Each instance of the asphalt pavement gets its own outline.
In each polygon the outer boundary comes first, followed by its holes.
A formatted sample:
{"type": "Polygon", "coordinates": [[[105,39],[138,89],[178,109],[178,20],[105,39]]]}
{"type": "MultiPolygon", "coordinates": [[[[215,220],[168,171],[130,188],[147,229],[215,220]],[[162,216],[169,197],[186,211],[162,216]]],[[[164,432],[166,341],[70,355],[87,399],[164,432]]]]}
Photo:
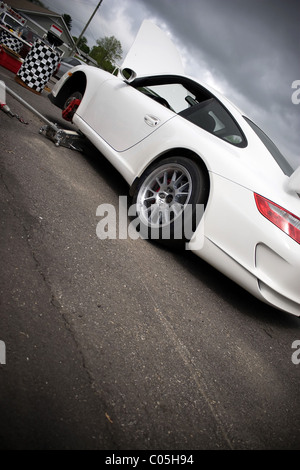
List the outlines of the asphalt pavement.
{"type": "MultiPolygon", "coordinates": [[[[7,103],[27,124],[0,112],[0,210],[1,216],[0,249],[1,268],[0,283],[0,339],[5,345],[5,363],[0,364],[0,449],[95,449],[107,451],[138,450],[300,449],[300,365],[292,361],[293,343],[300,338],[300,319],[263,304],[188,251],[174,252],[145,240],[121,239],[100,239],[97,235],[97,206],[107,204],[118,209],[120,196],[128,196],[127,185],[114,169],[91,144],[82,153],[56,145],[38,130],[44,123],[8,94],[7,103]]],[[[61,113],[47,98],[47,91],[38,96],[15,82],[13,73],[0,67],[0,80],[52,121],[64,128],[73,126],[62,120],[61,113]]]]}

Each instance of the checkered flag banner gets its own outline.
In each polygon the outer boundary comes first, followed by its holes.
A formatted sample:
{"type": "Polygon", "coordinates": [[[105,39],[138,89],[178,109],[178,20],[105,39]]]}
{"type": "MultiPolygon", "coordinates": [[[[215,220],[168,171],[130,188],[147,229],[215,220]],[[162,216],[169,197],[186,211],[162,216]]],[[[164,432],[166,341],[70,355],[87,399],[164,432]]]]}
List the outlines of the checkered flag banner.
{"type": "Polygon", "coordinates": [[[11,50],[16,53],[19,53],[23,45],[22,41],[18,40],[16,37],[12,36],[9,32],[3,31],[1,32],[0,33],[0,44],[4,45],[5,46],[11,50]]]}
{"type": "Polygon", "coordinates": [[[39,93],[43,91],[44,87],[53,74],[60,60],[60,56],[58,52],[45,44],[41,41],[37,40],[32,47],[31,51],[29,52],[24,61],[17,74],[17,77],[29,87],[39,93]]]}

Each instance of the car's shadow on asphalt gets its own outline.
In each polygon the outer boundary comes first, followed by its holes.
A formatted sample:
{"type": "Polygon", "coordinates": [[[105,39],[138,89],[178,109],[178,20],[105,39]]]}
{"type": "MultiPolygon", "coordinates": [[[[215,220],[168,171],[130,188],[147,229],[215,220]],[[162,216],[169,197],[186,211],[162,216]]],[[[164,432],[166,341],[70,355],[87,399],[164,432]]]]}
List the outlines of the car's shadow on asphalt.
{"type": "Polygon", "coordinates": [[[178,252],[172,252],[176,260],[196,278],[197,278],[217,295],[242,314],[257,321],[266,323],[283,328],[294,328],[299,330],[300,322],[299,318],[291,314],[272,307],[258,299],[203,260],[190,251],[178,252]]]}

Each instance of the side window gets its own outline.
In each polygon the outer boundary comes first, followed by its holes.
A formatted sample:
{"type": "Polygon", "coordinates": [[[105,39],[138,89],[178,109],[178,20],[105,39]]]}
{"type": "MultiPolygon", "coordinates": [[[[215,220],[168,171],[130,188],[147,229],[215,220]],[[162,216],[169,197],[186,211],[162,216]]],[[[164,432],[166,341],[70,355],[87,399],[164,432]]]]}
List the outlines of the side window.
{"type": "MultiPolygon", "coordinates": [[[[188,90],[180,83],[174,83],[170,84],[166,84],[149,86],[148,89],[153,93],[161,97],[166,100],[169,106],[174,112],[179,113],[184,110],[190,107],[190,105],[187,100],[187,97],[191,95],[188,90]]],[[[192,98],[195,98],[194,94],[192,98]]]]}
{"type": "Polygon", "coordinates": [[[137,79],[135,87],[138,90],[176,113],[179,113],[184,110],[191,106],[189,99],[194,100],[195,96],[189,92],[183,84],[173,81],[169,83],[162,83],[158,81],[156,82],[155,78],[151,77],[147,79],[137,79]]]}
{"type": "Polygon", "coordinates": [[[180,115],[196,125],[216,136],[228,142],[233,145],[240,147],[246,147],[247,143],[246,139],[240,128],[233,118],[217,99],[211,97],[181,112],[180,115]]]}

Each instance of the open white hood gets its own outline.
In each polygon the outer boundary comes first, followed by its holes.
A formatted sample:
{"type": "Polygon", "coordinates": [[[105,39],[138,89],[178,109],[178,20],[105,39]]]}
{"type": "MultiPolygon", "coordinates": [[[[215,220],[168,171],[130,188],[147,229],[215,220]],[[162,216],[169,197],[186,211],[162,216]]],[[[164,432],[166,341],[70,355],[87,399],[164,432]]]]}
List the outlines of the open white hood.
{"type": "Polygon", "coordinates": [[[139,76],[162,74],[184,74],[184,71],[181,58],[178,51],[165,32],[148,20],[145,20],[141,26],[135,40],[128,53],[122,65],[121,69],[131,69],[139,76]]]}

